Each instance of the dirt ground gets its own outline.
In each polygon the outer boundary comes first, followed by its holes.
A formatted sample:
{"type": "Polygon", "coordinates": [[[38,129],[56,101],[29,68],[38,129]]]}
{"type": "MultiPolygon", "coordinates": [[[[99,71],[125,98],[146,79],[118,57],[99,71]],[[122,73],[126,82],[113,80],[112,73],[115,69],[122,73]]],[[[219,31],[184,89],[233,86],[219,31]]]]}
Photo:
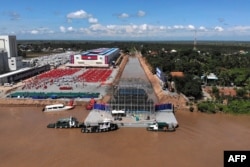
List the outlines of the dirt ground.
{"type": "MultiPolygon", "coordinates": [[[[230,96],[236,96],[236,89],[233,87],[218,87],[219,91],[221,95],[230,96]]],[[[203,89],[210,94],[212,94],[212,87],[211,86],[207,86],[203,89]]]]}

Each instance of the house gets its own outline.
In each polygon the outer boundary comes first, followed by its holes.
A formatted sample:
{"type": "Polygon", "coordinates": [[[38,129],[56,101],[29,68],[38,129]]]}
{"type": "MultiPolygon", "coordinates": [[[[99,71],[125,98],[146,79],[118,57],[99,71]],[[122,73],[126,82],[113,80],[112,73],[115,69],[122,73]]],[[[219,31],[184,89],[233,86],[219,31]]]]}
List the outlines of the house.
{"type": "Polygon", "coordinates": [[[201,78],[206,85],[209,84],[215,84],[217,82],[218,78],[214,73],[209,73],[211,74],[201,76],[201,78]]]}
{"type": "Polygon", "coordinates": [[[184,77],[184,73],[182,72],[176,71],[178,72],[170,72],[170,75],[173,77],[184,77]]]}

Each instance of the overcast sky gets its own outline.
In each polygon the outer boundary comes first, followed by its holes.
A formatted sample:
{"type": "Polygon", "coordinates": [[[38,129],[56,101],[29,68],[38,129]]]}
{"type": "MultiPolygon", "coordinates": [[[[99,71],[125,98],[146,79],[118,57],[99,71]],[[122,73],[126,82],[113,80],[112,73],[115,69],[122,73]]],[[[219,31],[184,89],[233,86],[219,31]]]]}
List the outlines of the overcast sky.
{"type": "Polygon", "coordinates": [[[250,0],[6,0],[1,2],[0,7],[0,35],[16,35],[17,39],[44,39],[85,40],[193,40],[196,32],[197,40],[239,40],[250,41],[250,0]]]}

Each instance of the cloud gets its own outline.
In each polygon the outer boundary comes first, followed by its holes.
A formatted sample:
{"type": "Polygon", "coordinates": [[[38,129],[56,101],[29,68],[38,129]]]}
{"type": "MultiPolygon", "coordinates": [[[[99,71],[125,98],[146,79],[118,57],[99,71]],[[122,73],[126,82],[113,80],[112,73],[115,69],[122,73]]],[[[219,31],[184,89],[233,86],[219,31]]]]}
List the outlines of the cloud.
{"type": "MultiPolygon", "coordinates": [[[[133,36],[144,36],[142,35],[149,36],[154,36],[161,35],[159,36],[165,35],[168,33],[173,33],[173,30],[178,30],[178,33],[181,34],[190,34],[191,31],[195,29],[195,26],[191,25],[183,26],[185,25],[175,25],[171,27],[169,26],[161,26],[163,25],[157,26],[159,25],[142,24],[136,25],[138,24],[118,25],[114,25],[116,24],[108,25],[94,24],[87,28],[82,28],[81,31],[87,31],[87,29],[89,30],[88,32],[89,34],[98,32],[105,36],[113,34],[113,35],[122,36],[128,36],[126,37],[133,36]]],[[[204,26],[202,29],[206,30],[204,26]]]]}
{"type": "Polygon", "coordinates": [[[188,24],[187,29],[191,30],[195,30],[195,26],[191,25],[189,25],[188,24]]]}
{"type": "Polygon", "coordinates": [[[26,35],[30,35],[38,37],[45,37],[50,38],[55,37],[67,39],[122,39],[127,40],[132,39],[143,39],[148,40],[153,39],[174,40],[178,40],[182,39],[187,40],[193,40],[193,31],[196,30],[199,34],[198,36],[199,40],[204,39],[228,39],[232,37],[235,38],[235,36],[246,39],[246,37],[250,35],[250,26],[238,26],[230,27],[216,26],[212,27],[198,26],[191,24],[184,25],[180,24],[176,25],[166,25],[150,24],[146,23],[138,24],[131,23],[127,24],[104,24],[98,23],[98,19],[93,17],[89,17],[87,22],[92,23],[85,26],[77,24],[74,27],[73,25],[67,26],[64,25],[58,26],[57,30],[52,30],[46,27],[41,27],[30,30],[24,30],[20,31],[12,30],[8,29],[9,33],[12,32],[16,32],[17,35],[21,33],[22,36],[26,35]],[[53,36],[48,34],[53,34],[53,36]]]}
{"type": "Polygon", "coordinates": [[[250,31],[250,26],[237,26],[229,28],[229,31],[244,32],[246,32],[250,31]]]}
{"type": "Polygon", "coordinates": [[[94,24],[90,26],[89,29],[93,31],[105,31],[106,30],[105,26],[104,26],[100,24],[94,24]]]}
{"type": "Polygon", "coordinates": [[[140,30],[144,31],[148,29],[148,25],[147,24],[143,24],[139,26],[140,30]]]}
{"type": "Polygon", "coordinates": [[[208,29],[206,27],[202,26],[201,25],[198,29],[201,31],[208,31],[208,29]]]}
{"type": "Polygon", "coordinates": [[[107,27],[106,25],[107,29],[115,29],[116,27],[116,25],[107,25],[107,27]]]}
{"type": "Polygon", "coordinates": [[[68,27],[67,30],[71,32],[75,30],[74,29],[73,27],[68,27]]]}
{"type": "Polygon", "coordinates": [[[94,24],[98,23],[98,19],[96,18],[91,17],[91,18],[88,19],[88,22],[92,24],[94,24]]]}
{"type": "Polygon", "coordinates": [[[142,17],[146,15],[146,13],[144,11],[140,10],[137,12],[137,16],[140,17],[142,17]]]}
{"type": "Polygon", "coordinates": [[[60,26],[59,28],[61,32],[65,33],[66,32],[66,28],[64,26],[60,26]]]}
{"type": "Polygon", "coordinates": [[[175,25],[171,27],[169,25],[168,29],[175,30],[195,30],[196,29],[194,25],[186,25],[188,26],[182,25],[175,25]]]}
{"type": "Polygon", "coordinates": [[[166,30],[166,27],[164,26],[159,26],[159,29],[162,30],[166,30]]]}
{"type": "Polygon", "coordinates": [[[224,29],[222,27],[218,26],[214,27],[214,30],[220,32],[224,31],[224,29]]]}
{"type": "Polygon", "coordinates": [[[83,10],[79,10],[79,11],[69,13],[68,15],[67,13],[67,19],[82,19],[87,18],[92,16],[83,10]]]}
{"type": "Polygon", "coordinates": [[[72,12],[68,14],[67,14],[66,18],[68,19],[68,22],[70,22],[74,19],[88,19],[88,22],[91,24],[96,24],[98,23],[98,19],[93,17],[92,15],[83,10],[79,10],[79,11],[72,12]]]}
{"type": "Polygon", "coordinates": [[[22,30],[18,33],[25,34],[37,35],[41,34],[46,35],[47,34],[51,34],[56,33],[54,31],[49,29],[50,28],[42,27],[38,27],[40,28],[35,28],[31,30],[22,30]]]}
{"type": "Polygon", "coordinates": [[[78,31],[71,26],[66,28],[67,27],[61,26],[59,28],[60,32],[64,33],[69,32],[75,32],[78,31]]]}
{"type": "Polygon", "coordinates": [[[118,17],[123,19],[124,18],[128,18],[129,16],[130,15],[126,13],[122,13],[118,15],[118,17]]]}
{"type": "Polygon", "coordinates": [[[40,32],[37,30],[31,30],[30,33],[33,34],[38,34],[40,32]]]}
{"type": "MultiPolygon", "coordinates": [[[[96,32],[102,33],[102,35],[107,36],[133,37],[137,36],[144,36],[142,35],[150,36],[150,34],[152,35],[156,33],[156,34],[160,32],[164,32],[168,29],[164,26],[156,26],[145,24],[135,25],[137,24],[119,25],[107,25],[105,26],[100,24],[96,24],[89,27],[89,33],[96,32]]],[[[85,30],[86,32],[86,29],[85,30]]]]}
{"type": "Polygon", "coordinates": [[[174,24],[173,29],[184,29],[184,26],[180,25],[175,25],[174,24]]]}
{"type": "Polygon", "coordinates": [[[131,14],[125,13],[115,14],[118,18],[122,19],[136,17],[144,17],[146,14],[147,13],[141,10],[140,9],[137,13],[133,13],[131,14]]]}

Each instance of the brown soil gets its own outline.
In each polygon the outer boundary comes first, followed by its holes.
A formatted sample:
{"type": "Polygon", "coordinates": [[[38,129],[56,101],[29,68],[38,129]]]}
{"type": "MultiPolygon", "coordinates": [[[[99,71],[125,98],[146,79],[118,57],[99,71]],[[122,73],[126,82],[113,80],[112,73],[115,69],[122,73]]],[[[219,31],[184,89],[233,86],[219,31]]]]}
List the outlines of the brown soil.
{"type": "MultiPolygon", "coordinates": [[[[216,87],[218,88],[221,95],[232,96],[236,96],[236,89],[233,87],[216,87]]],[[[204,89],[207,93],[212,94],[212,87],[210,86],[206,86],[204,89]]]]}

